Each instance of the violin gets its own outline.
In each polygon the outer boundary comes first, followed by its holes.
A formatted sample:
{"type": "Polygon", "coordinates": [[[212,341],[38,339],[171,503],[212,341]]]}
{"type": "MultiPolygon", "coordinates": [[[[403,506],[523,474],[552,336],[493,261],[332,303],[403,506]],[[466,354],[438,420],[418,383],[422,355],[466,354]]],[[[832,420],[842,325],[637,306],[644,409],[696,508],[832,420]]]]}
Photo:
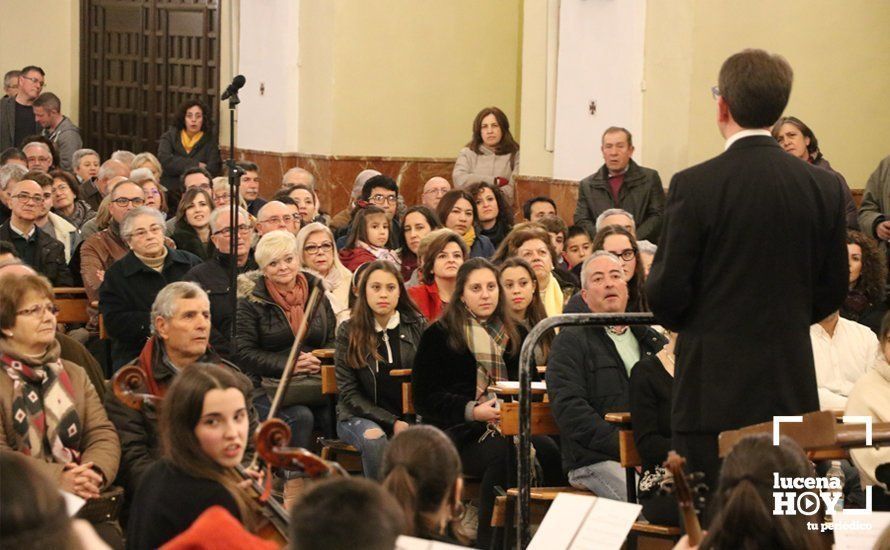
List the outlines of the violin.
{"type": "Polygon", "coordinates": [[[686,460],[674,451],[670,451],[664,466],[673,476],[673,492],[678,503],[680,513],[688,539],[689,545],[693,547],[698,546],[703,538],[701,526],[696,511],[696,504],[703,501],[699,494],[704,488],[703,484],[699,483],[695,485],[695,489],[690,488],[690,483],[695,481],[695,474],[687,476],[684,471],[686,460]]]}
{"type": "MultiPolygon", "coordinates": [[[[289,521],[289,515],[282,505],[274,499],[270,499],[258,481],[243,466],[239,465],[234,469],[242,479],[250,481],[250,487],[248,492],[257,505],[253,507],[253,521],[255,534],[264,539],[276,543],[280,548],[288,545],[289,521]]],[[[111,385],[115,396],[128,407],[140,412],[146,404],[159,405],[162,401],[162,397],[149,393],[145,371],[137,366],[127,366],[117,371],[112,378],[111,385]]]]}
{"type": "Polygon", "coordinates": [[[255,445],[257,454],[271,467],[275,467],[287,470],[304,471],[310,478],[321,478],[335,476],[341,476],[348,477],[348,474],[339,463],[327,461],[305,449],[286,446],[291,437],[291,430],[285,422],[276,418],[271,418],[261,423],[255,434],[255,445]]]}

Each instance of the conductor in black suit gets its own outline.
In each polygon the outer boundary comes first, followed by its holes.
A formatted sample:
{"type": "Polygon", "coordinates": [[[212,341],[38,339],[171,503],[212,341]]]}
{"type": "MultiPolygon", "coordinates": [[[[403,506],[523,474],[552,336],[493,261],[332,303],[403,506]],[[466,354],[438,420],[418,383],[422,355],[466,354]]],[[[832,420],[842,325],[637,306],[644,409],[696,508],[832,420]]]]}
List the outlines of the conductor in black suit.
{"type": "Polygon", "coordinates": [[[820,409],[808,327],[834,312],[844,300],[848,283],[843,193],[837,178],[784,152],[770,135],[769,128],[781,115],[789,98],[794,73],[785,59],[761,50],[746,50],[729,57],[721,67],[716,94],[718,127],[726,140],[724,152],[710,160],[675,174],[670,185],[660,243],[647,284],[647,295],[651,309],[664,326],[679,333],[672,416],[673,446],[689,460],[689,471],[704,471],[709,487],[714,491],[719,471],[718,434],[722,431],[771,420],[777,415],[798,415],[820,409]]]}

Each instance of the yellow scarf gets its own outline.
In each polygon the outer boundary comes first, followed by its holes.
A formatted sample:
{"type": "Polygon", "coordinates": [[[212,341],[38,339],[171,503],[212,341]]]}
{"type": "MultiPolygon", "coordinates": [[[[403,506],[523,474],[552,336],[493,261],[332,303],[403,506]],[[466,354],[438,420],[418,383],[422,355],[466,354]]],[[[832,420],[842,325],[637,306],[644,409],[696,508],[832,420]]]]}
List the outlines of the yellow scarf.
{"type": "Polygon", "coordinates": [[[542,289],[540,293],[541,297],[547,316],[559,315],[563,312],[564,302],[564,295],[557,281],[551,274],[546,288],[542,289]]]}
{"type": "Polygon", "coordinates": [[[195,146],[200,140],[204,136],[202,131],[197,132],[193,137],[189,138],[186,131],[182,129],[180,137],[181,141],[186,153],[190,153],[195,146]]]}
{"type": "Polygon", "coordinates": [[[473,243],[475,242],[476,236],[475,230],[472,225],[468,230],[462,237],[462,238],[466,245],[468,250],[472,247],[473,243]]]}

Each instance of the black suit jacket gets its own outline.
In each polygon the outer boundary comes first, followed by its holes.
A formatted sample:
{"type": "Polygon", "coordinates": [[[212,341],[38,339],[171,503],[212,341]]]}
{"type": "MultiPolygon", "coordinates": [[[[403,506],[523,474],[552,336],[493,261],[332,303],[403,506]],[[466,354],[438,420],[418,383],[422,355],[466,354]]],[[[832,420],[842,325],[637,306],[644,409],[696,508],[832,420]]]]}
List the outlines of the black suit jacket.
{"type": "Polygon", "coordinates": [[[672,426],[676,432],[716,432],[771,420],[774,415],[795,415],[818,410],[817,386],[808,327],[839,308],[847,292],[848,270],[845,241],[844,198],[838,178],[785,153],[769,135],[742,138],[719,156],[675,175],[670,186],[660,244],[647,284],[649,306],[663,325],[679,332],[672,426]]]}

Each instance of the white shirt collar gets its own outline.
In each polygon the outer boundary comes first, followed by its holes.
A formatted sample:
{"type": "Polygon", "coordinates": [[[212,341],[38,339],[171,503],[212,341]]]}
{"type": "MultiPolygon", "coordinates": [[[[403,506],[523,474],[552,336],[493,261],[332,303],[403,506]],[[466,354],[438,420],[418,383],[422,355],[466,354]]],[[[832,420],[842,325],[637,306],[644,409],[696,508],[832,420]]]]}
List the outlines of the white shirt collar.
{"type": "MultiPolygon", "coordinates": [[[[385,329],[386,330],[391,330],[396,328],[399,324],[400,320],[400,315],[397,309],[392,315],[389,320],[385,329]]],[[[380,326],[375,317],[375,331],[379,333],[384,331],[384,328],[380,326]]]]}
{"type": "Polygon", "coordinates": [[[763,129],[744,129],[727,138],[724,150],[728,150],[732,144],[741,139],[753,136],[770,136],[772,135],[769,130],[763,129]]]}
{"type": "Polygon", "coordinates": [[[10,225],[9,223],[10,229],[14,232],[27,240],[31,238],[34,234],[37,229],[36,224],[32,224],[31,229],[27,234],[24,233],[15,226],[10,219],[10,225]]]}

